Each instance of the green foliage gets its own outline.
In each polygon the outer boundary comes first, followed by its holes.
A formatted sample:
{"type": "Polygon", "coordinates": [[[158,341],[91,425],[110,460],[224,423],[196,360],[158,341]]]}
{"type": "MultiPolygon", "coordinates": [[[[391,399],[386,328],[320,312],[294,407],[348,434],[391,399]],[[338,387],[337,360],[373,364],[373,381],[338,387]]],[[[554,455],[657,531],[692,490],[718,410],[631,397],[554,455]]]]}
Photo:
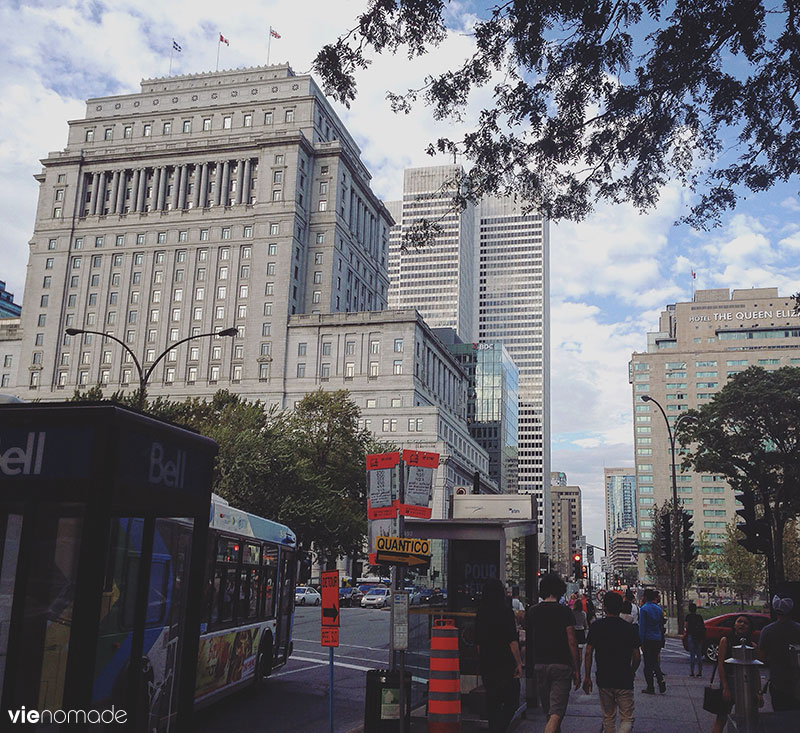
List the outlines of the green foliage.
{"type": "MultiPolygon", "coordinates": [[[[313,547],[326,560],[342,554],[359,555],[366,537],[365,453],[386,450],[358,425],[359,410],[345,391],[331,392],[319,391],[306,395],[293,413],[268,408],[259,401],[251,402],[231,392],[220,390],[210,400],[190,399],[178,403],[160,397],[145,404],[145,411],[154,416],[194,430],[219,442],[219,453],[215,466],[213,490],[239,508],[286,524],[297,533],[299,549],[307,552],[313,547]]],[[[101,387],[94,387],[86,392],[73,395],[76,401],[102,401],[104,397],[101,387]]],[[[114,393],[107,401],[135,407],[136,398],[114,393]]]]}
{"type": "MultiPolygon", "coordinates": [[[[698,472],[721,474],[736,492],[752,493],[765,518],[770,522],[773,548],[782,548],[784,524],[800,513],[800,493],[797,488],[800,477],[800,369],[789,367],[768,371],[758,367],[751,367],[731,378],[709,403],[687,413],[692,419],[679,420],[676,437],[684,447],[689,447],[683,465],[698,472]]],[[[777,582],[783,580],[783,552],[775,552],[773,557],[777,582]]]]}
{"type": "Polygon", "coordinates": [[[673,566],[662,557],[661,546],[661,541],[658,530],[660,517],[663,513],[671,511],[673,502],[667,501],[661,506],[655,505],[650,513],[653,524],[652,537],[649,548],[645,558],[645,572],[650,582],[666,594],[672,590],[674,585],[673,566]]]}
{"type": "MultiPolygon", "coordinates": [[[[675,179],[702,195],[685,220],[698,227],[719,223],[721,212],[735,207],[741,193],[763,191],[796,175],[800,166],[800,114],[796,100],[800,71],[800,32],[795,4],[787,0],[770,5],[758,0],[705,0],[671,3],[661,0],[565,3],[555,0],[494,4],[474,25],[475,50],[470,57],[445,72],[424,77],[416,88],[387,95],[395,112],[408,113],[417,101],[429,106],[434,120],[463,120],[473,92],[491,84],[491,99],[461,138],[441,138],[430,143],[429,153],[461,154],[472,163],[467,194],[458,195],[457,202],[486,193],[513,194],[554,218],[583,219],[598,200],[627,201],[642,211],[655,207],[664,184],[675,179]]],[[[453,18],[445,1],[371,0],[353,29],[321,50],[312,65],[326,92],[348,106],[356,97],[356,73],[370,65],[370,53],[405,52],[410,58],[431,52],[451,33],[463,33],[462,26],[447,27],[453,18]]]]}
{"type": "Polygon", "coordinates": [[[726,528],[726,540],[723,546],[723,552],[716,557],[712,567],[720,582],[731,591],[733,595],[743,600],[750,600],[759,591],[765,587],[766,575],[765,565],[763,556],[753,554],[737,543],[744,535],[736,528],[736,524],[733,520],[726,528]]]}

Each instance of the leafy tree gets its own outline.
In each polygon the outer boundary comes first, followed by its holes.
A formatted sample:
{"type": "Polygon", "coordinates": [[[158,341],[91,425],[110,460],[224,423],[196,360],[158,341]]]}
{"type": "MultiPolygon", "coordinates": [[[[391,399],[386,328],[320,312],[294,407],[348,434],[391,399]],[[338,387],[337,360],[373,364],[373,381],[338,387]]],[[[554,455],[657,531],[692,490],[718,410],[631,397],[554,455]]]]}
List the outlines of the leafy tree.
{"type": "Polygon", "coordinates": [[[784,531],[784,560],[785,576],[787,580],[792,581],[800,580],[800,520],[796,518],[787,521],[784,531]]]}
{"type": "Polygon", "coordinates": [[[672,511],[672,500],[666,502],[661,506],[655,505],[650,513],[653,524],[652,536],[649,545],[649,549],[645,557],[645,572],[650,581],[670,598],[674,589],[674,576],[672,564],[662,557],[662,548],[660,534],[658,530],[661,515],[672,511]]]}
{"type": "Polygon", "coordinates": [[[319,390],[305,396],[294,411],[286,417],[289,452],[287,456],[291,463],[291,478],[281,501],[280,517],[298,534],[299,545],[307,551],[313,545],[324,561],[331,562],[340,555],[360,555],[367,530],[365,456],[372,448],[373,440],[369,432],[358,427],[359,409],[350,399],[347,390],[332,392],[319,390]]]}
{"type": "Polygon", "coordinates": [[[726,540],[723,546],[723,551],[717,558],[714,567],[720,579],[743,604],[746,600],[750,601],[756,593],[764,587],[765,575],[764,557],[750,553],[737,542],[744,536],[736,527],[736,521],[731,521],[726,528],[726,540]]]}
{"type": "Polygon", "coordinates": [[[709,403],[686,413],[694,419],[682,419],[677,426],[677,439],[689,449],[683,464],[698,472],[722,474],[733,490],[753,495],[770,527],[773,552],[768,557],[771,589],[785,578],[783,546],[785,524],[800,513],[800,493],[797,489],[800,470],[800,368],[785,367],[772,371],[751,367],[731,378],[709,403]]]}
{"type": "MultiPolygon", "coordinates": [[[[627,201],[642,211],[654,207],[664,184],[673,179],[703,195],[685,219],[696,227],[719,222],[721,212],[735,207],[743,191],[763,191],[796,175],[800,166],[800,115],[796,99],[800,82],[800,14],[793,0],[768,4],[759,0],[631,0],[542,1],[497,3],[474,26],[475,51],[457,67],[422,79],[416,88],[387,95],[394,110],[407,113],[416,101],[426,104],[436,120],[463,120],[471,92],[491,84],[493,97],[461,139],[443,137],[431,143],[427,152],[459,153],[474,164],[458,199],[489,193],[515,194],[552,217],[580,220],[591,211],[596,200],[627,201]]],[[[371,0],[351,31],[321,49],[313,64],[326,92],[348,106],[356,97],[356,73],[370,64],[370,53],[405,51],[410,58],[433,51],[452,32],[460,32],[445,0],[371,0]]]]}

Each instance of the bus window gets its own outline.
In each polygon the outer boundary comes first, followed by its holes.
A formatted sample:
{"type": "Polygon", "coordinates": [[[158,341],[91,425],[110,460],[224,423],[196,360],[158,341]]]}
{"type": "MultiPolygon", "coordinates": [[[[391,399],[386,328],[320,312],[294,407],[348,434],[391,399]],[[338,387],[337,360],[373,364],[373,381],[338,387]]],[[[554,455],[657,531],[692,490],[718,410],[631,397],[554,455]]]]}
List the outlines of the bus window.
{"type": "Polygon", "coordinates": [[[214,573],[213,584],[210,591],[210,607],[211,611],[210,618],[211,623],[215,623],[219,621],[219,613],[222,583],[222,578],[224,571],[224,566],[219,565],[215,567],[214,573]]]}
{"type": "Polygon", "coordinates": [[[236,570],[233,568],[223,570],[222,583],[222,607],[220,619],[221,622],[230,622],[233,618],[234,603],[236,596],[236,570]]]}
{"type": "Polygon", "coordinates": [[[278,552],[276,547],[265,544],[263,554],[262,581],[264,602],[263,613],[265,618],[275,618],[275,586],[277,578],[278,562],[278,552]]]}
{"type": "Polygon", "coordinates": [[[249,568],[246,572],[250,572],[250,580],[249,585],[250,589],[249,602],[249,611],[247,615],[251,618],[255,618],[259,616],[260,583],[259,568],[249,568]]]}
{"type": "Polygon", "coordinates": [[[168,587],[170,579],[170,560],[153,557],[151,564],[151,572],[146,619],[146,627],[153,627],[163,624],[166,615],[168,592],[168,587]]]}
{"type": "Polygon", "coordinates": [[[249,607],[249,572],[247,568],[243,568],[240,573],[239,584],[239,592],[237,610],[237,620],[247,619],[249,607]]]}
{"type": "Polygon", "coordinates": [[[261,550],[260,546],[249,543],[247,543],[245,549],[245,554],[243,560],[244,564],[259,566],[260,564],[260,560],[261,550]]]}
{"type": "Polygon", "coordinates": [[[220,537],[218,541],[217,561],[219,562],[238,563],[240,546],[238,540],[220,537]]]}

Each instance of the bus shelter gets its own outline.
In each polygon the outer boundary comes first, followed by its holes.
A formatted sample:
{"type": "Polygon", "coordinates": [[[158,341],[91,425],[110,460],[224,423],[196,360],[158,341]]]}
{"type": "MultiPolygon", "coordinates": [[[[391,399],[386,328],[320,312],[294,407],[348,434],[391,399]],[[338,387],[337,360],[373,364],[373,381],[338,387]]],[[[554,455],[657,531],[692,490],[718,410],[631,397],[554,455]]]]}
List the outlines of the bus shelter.
{"type": "Polygon", "coordinates": [[[410,662],[415,674],[425,674],[425,638],[430,639],[430,628],[433,618],[444,616],[455,619],[459,632],[459,646],[462,693],[468,695],[479,686],[477,646],[475,642],[475,621],[483,585],[489,578],[497,578],[509,588],[519,586],[522,597],[530,604],[537,600],[538,537],[536,520],[464,519],[420,520],[408,518],[405,522],[404,536],[446,541],[447,569],[447,597],[439,606],[413,607],[415,635],[419,648],[417,662],[410,662]]]}
{"type": "Polygon", "coordinates": [[[189,730],[192,707],[213,465],[218,444],[192,432],[112,404],[59,404],[0,405],[0,685],[4,715],[22,715],[39,730],[77,729],[99,723],[134,731],[189,730]]]}

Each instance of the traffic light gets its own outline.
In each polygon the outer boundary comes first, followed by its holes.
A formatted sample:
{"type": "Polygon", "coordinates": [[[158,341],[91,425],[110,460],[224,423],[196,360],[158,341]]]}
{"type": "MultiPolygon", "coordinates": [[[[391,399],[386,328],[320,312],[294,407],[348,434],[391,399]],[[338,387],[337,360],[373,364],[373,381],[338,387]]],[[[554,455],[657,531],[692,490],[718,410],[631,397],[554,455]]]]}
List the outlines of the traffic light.
{"type": "Polygon", "coordinates": [[[588,578],[588,567],[587,565],[583,565],[581,571],[581,576],[584,580],[588,578]]]}
{"type": "Polygon", "coordinates": [[[582,557],[581,553],[577,552],[573,556],[573,572],[575,580],[578,580],[582,578],[582,557]]]}
{"type": "Polygon", "coordinates": [[[736,513],[745,521],[737,524],[737,528],[746,536],[742,539],[738,539],[738,543],[751,553],[763,553],[767,554],[771,552],[771,536],[769,524],[765,518],[756,518],[755,505],[755,498],[751,491],[739,494],[735,494],[735,498],[742,506],[736,509],[736,513]]]}
{"type": "Polygon", "coordinates": [[[687,565],[695,559],[697,552],[694,546],[694,538],[692,526],[692,517],[684,510],[682,513],[682,556],[684,564],[687,565]]]}
{"type": "Polygon", "coordinates": [[[658,522],[658,528],[661,550],[661,557],[671,563],[673,554],[672,549],[672,537],[671,516],[670,512],[665,511],[660,514],[658,522]]]}

